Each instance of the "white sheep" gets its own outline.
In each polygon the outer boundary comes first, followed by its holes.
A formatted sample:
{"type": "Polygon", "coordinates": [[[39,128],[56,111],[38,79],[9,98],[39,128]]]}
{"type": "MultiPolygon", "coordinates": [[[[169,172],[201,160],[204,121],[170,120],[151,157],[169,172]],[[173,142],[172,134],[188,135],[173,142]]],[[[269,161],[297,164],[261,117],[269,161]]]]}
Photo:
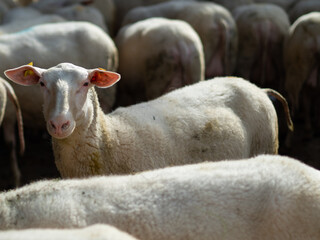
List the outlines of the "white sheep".
{"type": "MultiPolygon", "coordinates": [[[[57,64],[62,61],[66,61],[90,68],[97,66],[112,70],[116,70],[118,63],[118,52],[112,39],[100,28],[92,24],[84,22],[64,22],[60,23],[43,24],[12,34],[7,34],[0,36],[0,58],[2,61],[0,67],[0,76],[4,77],[3,72],[6,69],[32,62],[42,67],[49,67],[57,64]]],[[[13,87],[20,102],[23,115],[25,128],[38,130],[45,129],[45,123],[42,112],[42,97],[38,86],[26,88],[13,83],[13,87]]],[[[7,133],[5,136],[5,142],[10,147],[9,151],[14,153],[16,144],[15,135],[15,110],[12,104],[8,102],[7,112],[4,118],[2,127],[7,133]]],[[[104,92],[100,90],[99,95],[99,99],[103,104],[103,109],[109,112],[115,100],[115,88],[111,88],[104,92]]]]}
{"type": "MultiPolygon", "coordinates": [[[[287,12],[290,11],[291,8],[298,2],[300,1],[298,0],[254,0],[255,3],[266,3],[276,5],[280,7],[287,12]]],[[[307,0],[302,0],[305,1],[307,0]]]]}
{"type": "Polygon", "coordinates": [[[109,33],[111,37],[114,37],[115,35],[116,34],[114,29],[115,25],[115,17],[116,13],[115,4],[113,0],[94,0],[93,2],[92,0],[89,6],[95,7],[97,9],[101,12],[105,20],[105,23],[108,28],[109,33]]]}
{"type": "Polygon", "coordinates": [[[288,35],[284,42],[284,50],[283,52],[286,77],[284,84],[284,88],[287,94],[289,103],[292,104],[292,110],[301,112],[304,122],[305,128],[307,135],[311,135],[315,132],[320,130],[320,114],[319,107],[320,99],[319,94],[320,86],[318,78],[319,74],[318,64],[319,66],[320,40],[320,12],[311,12],[300,17],[292,24],[288,35]]]}
{"type": "Polygon", "coordinates": [[[165,168],[133,175],[108,177],[104,176],[81,179],[40,181],[21,188],[0,194],[0,229],[49,228],[61,228],[82,227],[98,223],[110,224],[142,240],[167,240],[188,239],[207,240],[218,239],[265,240],[275,239],[288,240],[320,240],[319,226],[320,216],[320,175],[319,171],[298,161],[288,157],[273,155],[261,155],[250,159],[232,161],[210,162],[165,168]]]}
{"type": "MultiPolygon", "coordinates": [[[[229,10],[231,11],[238,7],[252,4],[257,0],[236,0],[238,1],[232,0],[208,0],[214,2],[221,5],[225,7],[229,10]]],[[[203,0],[199,0],[197,1],[201,1],[203,0]]]]}
{"type": "Polygon", "coordinates": [[[70,21],[85,21],[90,22],[100,27],[109,34],[109,31],[106,25],[104,17],[100,11],[94,7],[90,6],[86,6],[79,4],[74,4],[74,5],[63,7],[55,11],[54,13],[59,15],[64,18],[70,21]]]}
{"type": "MultiPolygon", "coordinates": [[[[144,6],[149,6],[155,4],[157,4],[163,2],[172,1],[170,0],[129,0],[131,1],[125,0],[116,0],[115,2],[114,0],[115,11],[114,30],[116,33],[120,29],[122,22],[127,13],[132,9],[137,7],[144,6]]],[[[182,0],[185,1],[190,1],[188,0],[182,0]]],[[[194,0],[190,0],[192,1],[194,0]]]]}
{"type": "Polygon", "coordinates": [[[51,240],[137,240],[137,239],[122,231],[110,225],[102,224],[96,224],[83,228],[56,229],[43,229],[43,228],[20,230],[14,230],[0,231],[0,240],[44,240],[42,239],[51,240]]]}
{"type": "Polygon", "coordinates": [[[300,17],[306,14],[317,11],[318,13],[320,10],[320,2],[317,0],[305,0],[301,1],[297,1],[295,5],[289,10],[288,14],[292,23],[293,23],[300,17]]]}
{"type": "Polygon", "coordinates": [[[206,68],[205,75],[206,79],[218,76],[231,76],[234,72],[236,62],[238,42],[237,30],[235,22],[230,12],[225,8],[220,5],[210,2],[177,1],[170,1],[143,7],[138,7],[131,10],[127,13],[123,21],[123,25],[143,20],[144,19],[154,17],[162,17],[182,20],[188,22],[194,29],[198,33],[203,45],[203,49],[205,57],[205,64],[206,68]]]}
{"type": "Polygon", "coordinates": [[[203,46],[198,35],[192,27],[185,21],[160,18],[155,17],[136,22],[125,26],[121,28],[115,39],[115,43],[118,49],[119,55],[119,66],[118,71],[121,75],[122,79],[118,86],[117,105],[126,106],[156,98],[168,92],[180,87],[204,80],[205,65],[204,61],[203,46]]]}
{"type": "MultiPolygon", "coordinates": [[[[5,113],[7,101],[8,99],[14,104],[17,119],[18,131],[18,133],[20,141],[20,154],[21,156],[24,152],[25,148],[25,144],[23,130],[23,123],[20,105],[16,95],[13,89],[10,84],[6,81],[4,79],[0,78],[0,127],[5,114],[5,113]]],[[[19,169],[18,164],[17,158],[15,153],[15,149],[13,149],[14,151],[10,153],[11,169],[13,174],[14,184],[15,186],[19,186],[21,181],[21,174],[19,169]]],[[[8,134],[11,135],[11,133],[9,129],[4,129],[4,135],[7,136],[8,134]]]]}
{"type": "MultiPolygon", "coordinates": [[[[6,76],[13,81],[22,85],[40,85],[44,96],[44,114],[47,124],[47,130],[53,138],[53,148],[56,165],[62,177],[85,177],[98,174],[129,173],[172,165],[178,165],[203,161],[209,159],[213,161],[228,159],[237,159],[249,157],[264,153],[276,154],[278,149],[278,139],[277,116],[273,105],[267,95],[266,91],[259,88],[244,79],[228,77],[204,81],[175,90],[155,100],[135,105],[125,108],[120,108],[109,114],[105,115],[100,108],[93,86],[102,87],[109,87],[116,83],[120,78],[119,74],[101,69],[87,69],[68,63],[63,63],[48,69],[25,65],[5,71],[6,76]]],[[[279,96],[276,92],[267,90],[279,96]]]]}
{"type": "Polygon", "coordinates": [[[8,10],[4,15],[2,24],[5,24],[16,21],[29,21],[35,18],[43,16],[43,14],[37,10],[29,7],[16,7],[8,10]]]}
{"type": "Polygon", "coordinates": [[[236,75],[247,79],[261,87],[269,87],[279,90],[283,81],[284,77],[283,58],[282,54],[283,50],[283,42],[285,38],[289,33],[290,22],[287,13],[279,6],[271,4],[250,4],[250,5],[238,7],[233,12],[234,17],[237,24],[239,43],[238,56],[237,60],[236,75]]]}
{"type": "Polygon", "coordinates": [[[67,20],[62,17],[58,15],[50,14],[42,14],[36,10],[31,8],[21,7],[16,7],[18,8],[14,8],[9,11],[4,15],[3,22],[0,26],[0,34],[5,34],[17,32],[25,30],[33,26],[46,23],[51,23],[64,22],[67,20]]]}
{"type": "MultiPolygon", "coordinates": [[[[112,37],[114,33],[113,29],[114,27],[115,12],[115,8],[113,0],[55,0],[37,0],[32,2],[29,6],[30,6],[41,11],[41,12],[48,13],[60,12],[63,8],[67,8],[71,7],[75,5],[82,5],[84,8],[82,12],[71,11],[69,14],[72,12],[76,15],[81,15],[81,18],[85,17],[84,15],[86,12],[91,14],[95,12],[92,8],[93,7],[100,11],[104,19],[104,23],[106,26],[112,37]]],[[[100,22],[100,13],[99,16],[93,17],[95,16],[87,16],[88,19],[91,19],[90,22],[94,22],[96,21],[100,22]],[[98,17],[99,19],[95,18],[98,17]]],[[[99,27],[100,25],[102,23],[99,23],[99,27]]]]}

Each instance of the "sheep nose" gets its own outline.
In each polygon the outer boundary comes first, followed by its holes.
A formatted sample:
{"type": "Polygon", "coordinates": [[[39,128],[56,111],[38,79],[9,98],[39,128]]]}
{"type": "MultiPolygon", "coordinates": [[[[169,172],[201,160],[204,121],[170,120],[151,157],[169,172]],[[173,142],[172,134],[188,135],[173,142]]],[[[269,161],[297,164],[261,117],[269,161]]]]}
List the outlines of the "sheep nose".
{"type": "Polygon", "coordinates": [[[50,123],[51,126],[54,130],[56,134],[60,134],[62,133],[70,127],[70,121],[67,120],[63,121],[55,121],[51,120],[50,123]]]}

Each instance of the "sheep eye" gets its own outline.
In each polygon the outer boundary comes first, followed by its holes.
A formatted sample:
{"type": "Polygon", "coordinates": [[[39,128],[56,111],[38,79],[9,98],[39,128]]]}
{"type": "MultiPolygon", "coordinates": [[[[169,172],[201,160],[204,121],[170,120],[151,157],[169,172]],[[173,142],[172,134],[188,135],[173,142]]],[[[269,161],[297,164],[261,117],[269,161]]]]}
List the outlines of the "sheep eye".
{"type": "Polygon", "coordinates": [[[86,82],[82,85],[86,87],[87,86],[89,86],[89,82],[86,82]]]}
{"type": "Polygon", "coordinates": [[[40,82],[40,86],[43,87],[46,85],[42,82],[40,82]]]}

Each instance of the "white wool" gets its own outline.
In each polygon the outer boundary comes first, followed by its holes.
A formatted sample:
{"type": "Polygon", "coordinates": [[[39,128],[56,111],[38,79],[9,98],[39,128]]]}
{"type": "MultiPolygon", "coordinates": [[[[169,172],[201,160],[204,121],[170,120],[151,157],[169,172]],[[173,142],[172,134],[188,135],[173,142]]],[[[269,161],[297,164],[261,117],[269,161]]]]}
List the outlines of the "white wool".
{"type": "Polygon", "coordinates": [[[185,21],[189,23],[199,35],[203,45],[203,49],[205,57],[206,74],[206,78],[211,78],[215,76],[229,75],[233,75],[235,67],[235,63],[237,54],[237,46],[238,40],[236,24],[230,12],[222,6],[211,2],[181,1],[169,1],[162,3],[134,8],[127,13],[123,21],[123,25],[140,21],[144,19],[158,17],[163,17],[171,19],[177,19],[185,21]]]}
{"type": "Polygon", "coordinates": [[[63,18],[57,15],[51,14],[42,14],[38,11],[32,8],[28,7],[16,7],[7,12],[4,16],[2,25],[0,25],[0,34],[6,34],[13,33],[25,30],[33,26],[41,24],[50,23],[64,22],[67,21],[63,18]]]}
{"type": "MultiPolygon", "coordinates": [[[[3,70],[32,62],[40,67],[48,67],[57,64],[62,61],[72,62],[89,68],[96,67],[100,67],[111,70],[115,70],[118,65],[118,53],[112,39],[100,28],[91,23],[81,22],[63,22],[38,25],[13,34],[7,34],[0,36],[0,57],[3,61],[0,67],[0,76],[4,77],[3,70]]],[[[42,116],[42,109],[43,99],[38,86],[32,86],[27,89],[14,83],[13,87],[20,102],[26,128],[41,129],[45,129],[45,123],[42,116]]],[[[8,146],[16,146],[15,133],[15,124],[16,114],[14,106],[9,101],[2,127],[7,132],[5,141],[8,146]]],[[[100,92],[99,99],[104,105],[105,110],[109,112],[115,100],[115,88],[111,88],[106,91],[100,92]]],[[[15,148],[9,149],[10,156],[15,156],[15,148]]]]}
{"type": "Polygon", "coordinates": [[[204,62],[203,45],[198,35],[192,27],[184,21],[178,20],[173,20],[159,17],[155,17],[137,22],[122,28],[116,37],[115,42],[119,52],[119,67],[118,71],[121,75],[121,80],[119,83],[118,105],[123,106],[131,105],[140,102],[154,99],[168,92],[178,88],[204,80],[204,73],[205,67],[204,62]]]}
{"type": "Polygon", "coordinates": [[[50,229],[38,228],[22,230],[14,230],[0,231],[0,240],[44,240],[42,239],[51,240],[137,240],[137,239],[122,231],[110,225],[102,224],[96,224],[91,226],[83,228],[56,229],[50,229]]]}
{"type": "Polygon", "coordinates": [[[320,239],[319,223],[320,219],[320,175],[319,171],[291,158],[279,156],[262,155],[251,159],[232,161],[210,162],[166,168],[127,176],[97,177],[86,179],[40,181],[21,188],[0,194],[0,229],[43,228],[59,228],[82,227],[98,223],[110,224],[142,240],[165,240],[188,239],[206,240],[217,239],[265,240],[276,239],[316,240],[320,239]]]}
{"type": "Polygon", "coordinates": [[[5,87],[2,81],[5,81],[1,79],[0,82],[0,127],[5,113],[5,109],[7,101],[7,92],[5,87]]]}
{"type": "Polygon", "coordinates": [[[66,63],[62,63],[54,67],[45,69],[23,66],[6,71],[7,76],[18,83],[20,78],[14,76],[21,76],[25,68],[31,68],[38,72],[46,86],[43,90],[44,96],[44,116],[47,122],[47,129],[53,137],[53,147],[57,168],[63,177],[85,177],[99,174],[128,173],[174,165],[178,165],[208,160],[212,161],[247,158],[260,154],[276,154],[278,149],[278,137],[277,114],[271,101],[264,90],[244,79],[231,77],[222,77],[204,81],[175,90],[154,100],[123,108],[119,108],[109,114],[104,115],[100,108],[93,88],[85,90],[82,86],[84,81],[91,81],[90,74],[92,70],[66,63]],[[67,127],[58,132],[56,126],[52,124],[52,120],[60,126],[67,122],[67,127]]]}

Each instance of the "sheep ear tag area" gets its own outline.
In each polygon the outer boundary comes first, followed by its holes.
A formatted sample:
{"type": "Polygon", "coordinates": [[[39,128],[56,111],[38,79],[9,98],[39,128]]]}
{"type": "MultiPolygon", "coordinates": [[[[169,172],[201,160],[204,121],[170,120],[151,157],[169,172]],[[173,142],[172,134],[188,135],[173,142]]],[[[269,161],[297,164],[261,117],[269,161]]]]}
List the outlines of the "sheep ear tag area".
{"type": "Polygon", "coordinates": [[[26,77],[30,75],[33,75],[34,73],[32,70],[28,69],[29,70],[25,70],[24,73],[24,77],[26,77]]]}
{"type": "Polygon", "coordinates": [[[98,87],[103,88],[111,87],[113,85],[118,81],[120,80],[120,74],[114,72],[101,70],[99,71],[95,71],[92,75],[90,82],[98,87]]]}
{"type": "Polygon", "coordinates": [[[28,65],[25,65],[17,68],[11,69],[5,71],[5,74],[9,79],[18,84],[26,86],[33,85],[38,83],[40,77],[39,76],[35,71],[32,66],[28,65]]]}

